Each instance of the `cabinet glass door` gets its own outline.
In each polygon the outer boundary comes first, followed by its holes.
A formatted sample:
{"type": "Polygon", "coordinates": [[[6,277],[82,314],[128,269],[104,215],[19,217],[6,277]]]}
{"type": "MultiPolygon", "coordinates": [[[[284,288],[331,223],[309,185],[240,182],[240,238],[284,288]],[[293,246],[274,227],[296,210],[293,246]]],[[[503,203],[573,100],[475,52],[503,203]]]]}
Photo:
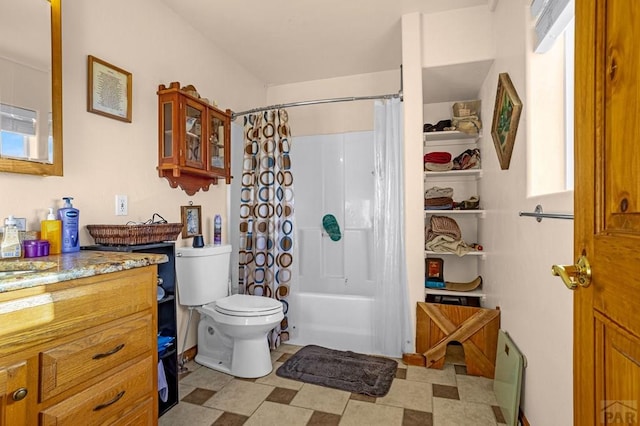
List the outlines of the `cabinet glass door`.
{"type": "Polygon", "coordinates": [[[185,145],[184,147],[185,151],[184,156],[186,165],[191,167],[204,169],[202,137],[204,129],[203,117],[204,111],[200,105],[187,102],[185,109],[185,145]]]}
{"type": "Polygon", "coordinates": [[[210,131],[209,142],[210,170],[222,170],[225,166],[225,121],[214,112],[216,111],[209,111],[209,127],[210,131]]]}

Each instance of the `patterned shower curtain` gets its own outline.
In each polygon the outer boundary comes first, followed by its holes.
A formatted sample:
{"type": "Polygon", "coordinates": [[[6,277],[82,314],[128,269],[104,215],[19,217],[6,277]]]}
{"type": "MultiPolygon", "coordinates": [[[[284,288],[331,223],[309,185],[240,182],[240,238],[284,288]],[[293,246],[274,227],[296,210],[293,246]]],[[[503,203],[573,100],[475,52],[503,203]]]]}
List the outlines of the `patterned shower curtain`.
{"type": "Polygon", "coordinates": [[[283,304],[284,318],[268,335],[270,347],[274,349],[289,339],[288,322],[288,297],[292,273],[294,213],[293,178],[291,172],[290,148],[291,144],[290,131],[287,112],[283,110],[271,110],[260,113],[244,116],[244,153],[240,213],[239,284],[241,293],[269,297],[279,300],[283,304]]]}

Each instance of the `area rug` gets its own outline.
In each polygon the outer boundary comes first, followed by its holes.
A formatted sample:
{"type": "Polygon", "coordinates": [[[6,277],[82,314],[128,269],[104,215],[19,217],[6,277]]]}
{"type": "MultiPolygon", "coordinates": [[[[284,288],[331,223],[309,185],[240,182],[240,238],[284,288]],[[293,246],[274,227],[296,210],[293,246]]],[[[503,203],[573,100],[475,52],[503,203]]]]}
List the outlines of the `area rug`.
{"type": "Polygon", "coordinates": [[[301,349],[287,360],[277,369],[276,374],[281,377],[366,395],[374,397],[381,397],[387,394],[397,370],[397,362],[391,359],[361,354],[348,351],[339,351],[309,344],[301,349]]]}

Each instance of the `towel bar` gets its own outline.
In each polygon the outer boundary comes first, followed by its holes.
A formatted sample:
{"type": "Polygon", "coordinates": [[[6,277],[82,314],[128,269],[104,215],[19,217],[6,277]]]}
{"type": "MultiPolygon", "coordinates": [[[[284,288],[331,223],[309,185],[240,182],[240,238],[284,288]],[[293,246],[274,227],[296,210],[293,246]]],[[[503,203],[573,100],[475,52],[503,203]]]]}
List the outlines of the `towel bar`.
{"type": "Polygon", "coordinates": [[[542,205],[537,205],[533,213],[525,212],[519,212],[519,216],[534,217],[536,218],[537,222],[541,222],[543,218],[566,219],[573,220],[574,216],[571,214],[549,213],[543,213],[542,205]]]}

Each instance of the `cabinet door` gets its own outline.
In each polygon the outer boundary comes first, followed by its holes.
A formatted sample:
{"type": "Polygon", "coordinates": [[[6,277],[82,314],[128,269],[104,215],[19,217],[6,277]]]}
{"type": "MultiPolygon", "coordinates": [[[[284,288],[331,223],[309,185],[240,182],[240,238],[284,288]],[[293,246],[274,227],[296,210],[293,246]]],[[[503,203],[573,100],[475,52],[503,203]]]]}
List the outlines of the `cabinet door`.
{"type": "Polygon", "coordinates": [[[226,145],[228,141],[226,137],[227,132],[228,122],[223,115],[212,109],[209,109],[209,148],[208,152],[209,156],[209,170],[223,177],[226,175],[227,164],[228,158],[226,145]]]}
{"type": "Polygon", "coordinates": [[[184,143],[183,152],[184,164],[189,167],[205,170],[206,166],[205,159],[205,148],[203,138],[207,133],[205,117],[206,113],[205,106],[186,98],[183,110],[184,114],[184,125],[185,123],[183,138],[184,143]]]}
{"type": "Polygon", "coordinates": [[[28,424],[27,413],[28,400],[35,396],[37,391],[36,389],[28,389],[27,384],[27,362],[23,361],[7,367],[0,367],[0,426],[19,425],[28,424]]]}

